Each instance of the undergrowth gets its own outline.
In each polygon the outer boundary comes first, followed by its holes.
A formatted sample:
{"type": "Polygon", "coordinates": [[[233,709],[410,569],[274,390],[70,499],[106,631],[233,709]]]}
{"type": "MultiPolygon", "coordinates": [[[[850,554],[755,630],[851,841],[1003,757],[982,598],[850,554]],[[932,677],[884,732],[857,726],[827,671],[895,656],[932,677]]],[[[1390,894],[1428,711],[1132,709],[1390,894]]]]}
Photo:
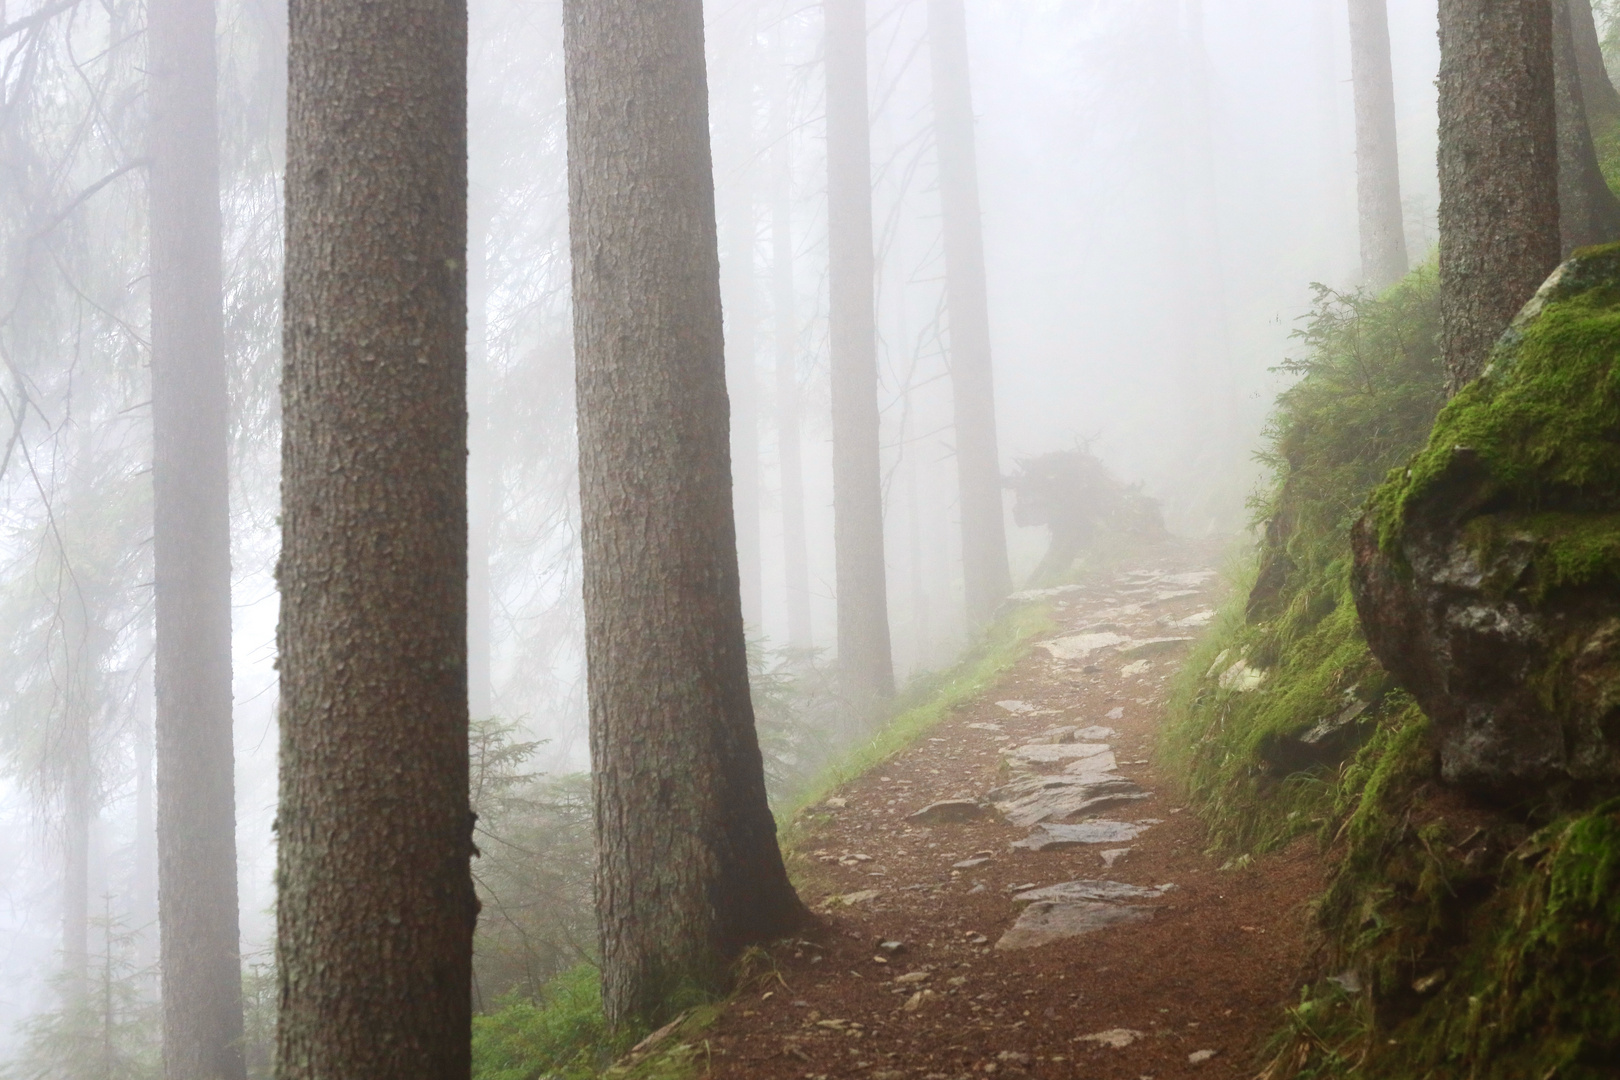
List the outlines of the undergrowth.
{"type": "Polygon", "coordinates": [[[1419,269],[1383,296],[1339,293],[1318,285],[1316,304],[1297,338],[1302,354],[1282,367],[1302,378],[1280,396],[1261,458],[1274,471],[1274,486],[1252,504],[1266,529],[1258,560],[1227,575],[1237,588],[1174,682],[1162,751],[1205,816],[1215,847],[1239,855],[1268,851],[1303,833],[1332,829],[1345,777],[1334,761],[1315,761],[1296,738],[1315,725],[1353,713],[1341,740],[1362,738],[1402,719],[1403,711],[1390,699],[1388,679],[1365,646],[1349,591],[1349,531],[1371,486],[1422,445],[1443,398],[1444,378],[1437,351],[1437,279],[1432,265],[1419,269]]]}
{"type": "MultiPolygon", "coordinates": [[[[1267,529],[1257,559],[1230,575],[1239,588],[1175,683],[1165,749],[1193,803],[1209,821],[1212,847],[1237,859],[1313,834],[1329,857],[1329,881],[1314,910],[1320,935],[1319,978],[1304,987],[1265,1054],[1264,1080],[1350,1076],[1411,1080],[1511,1080],[1612,1076],[1620,1053],[1620,803],[1541,822],[1470,802],[1439,784],[1427,719],[1409,696],[1393,686],[1365,647],[1349,592],[1349,531],[1374,486],[1428,443],[1443,381],[1434,346],[1436,296],[1432,268],[1423,268],[1380,298],[1322,292],[1305,331],[1306,358],[1288,366],[1303,378],[1281,397],[1268,434],[1275,484],[1255,506],[1267,529]],[[1301,735],[1330,728],[1338,741],[1313,761],[1301,735]]],[[[1609,354],[1620,325],[1574,312],[1549,326],[1547,349],[1530,357],[1550,374],[1545,386],[1501,407],[1558,412],[1576,443],[1593,436],[1585,417],[1607,404],[1607,378],[1588,363],[1562,363],[1574,335],[1588,357],[1609,354]]],[[[1593,544],[1587,526],[1570,527],[1550,566],[1556,587],[1610,572],[1607,522],[1593,544]]],[[[1535,447],[1490,446],[1507,480],[1546,467],[1574,479],[1592,472],[1592,446],[1537,458],[1535,447]]],[[[1461,429],[1436,436],[1434,447],[1482,440],[1461,429]]],[[[1425,482],[1421,458],[1408,483],[1425,482]]]]}

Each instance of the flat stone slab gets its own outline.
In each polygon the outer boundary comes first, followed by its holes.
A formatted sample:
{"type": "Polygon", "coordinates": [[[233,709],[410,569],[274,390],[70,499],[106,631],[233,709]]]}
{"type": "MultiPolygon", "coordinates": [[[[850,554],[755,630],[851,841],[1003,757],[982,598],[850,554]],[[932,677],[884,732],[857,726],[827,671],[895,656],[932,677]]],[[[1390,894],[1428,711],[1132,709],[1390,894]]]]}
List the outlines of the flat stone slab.
{"type": "Polygon", "coordinates": [[[1152,917],[1153,908],[1103,902],[1036,901],[1026,908],[1015,923],[996,943],[995,948],[1009,950],[1042,946],[1056,941],[1088,934],[1116,925],[1143,921],[1152,917]]]}
{"type": "Polygon", "coordinates": [[[1111,806],[1149,798],[1151,794],[1129,779],[1115,775],[1091,774],[1073,777],[1052,777],[1051,780],[1067,782],[1047,784],[1034,791],[995,803],[996,807],[1010,824],[1021,827],[1032,826],[1042,822],[1067,820],[1111,806]]]}
{"type": "Polygon", "coordinates": [[[995,703],[999,708],[1016,715],[1027,714],[1035,712],[1035,706],[1022,700],[1003,700],[995,703]]]}
{"type": "Polygon", "coordinates": [[[1109,746],[1104,743],[1074,743],[1032,743],[1004,749],[1003,754],[1012,759],[1033,764],[1055,764],[1079,758],[1087,758],[1109,752],[1109,746]]]}
{"type": "Polygon", "coordinates": [[[994,816],[994,809],[975,800],[967,799],[951,799],[933,803],[909,815],[908,819],[919,824],[955,824],[979,821],[994,816]]]}
{"type": "Polygon", "coordinates": [[[1089,775],[1105,776],[1114,774],[1118,764],[1114,753],[1110,752],[1076,760],[1069,763],[1064,767],[1064,774],[1080,776],[1089,775]]]}
{"type": "Polygon", "coordinates": [[[1158,899],[1166,894],[1159,888],[1132,885],[1108,880],[1075,880],[1020,892],[1013,897],[1013,901],[1024,902],[1053,901],[1070,902],[1084,901],[1117,903],[1132,900],[1158,899]]]}
{"type": "Polygon", "coordinates": [[[1072,661],[1084,659],[1094,652],[1126,643],[1129,639],[1117,633],[1105,631],[1101,632],[1077,634],[1040,643],[1039,647],[1044,648],[1055,660],[1072,661]]]}
{"type": "Polygon", "coordinates": [[[1010,844],[1015,849],[1037,851],[1063,847],[1106,843],[1113,844],[1130,842],[1158,821],[1147,819],[1134,822],[1123,822],[1104,819],[1096,819],[1074,824],[1061,824],[1045,823],[1036,825],[1028,837],[1010,844]]]}
{"type": "MultiPolygon", "coordinates": [[[[1118,732],[1110,727],[1099,725],[1091,725],[1075,730],[1075,740],[1100,741],[1116,737],[1118,732]]],[[[1114,719],[1123,719],[1123,708],[1110,711],[1109,718],[1114,719]],[[1117,711],[1118,715],[1114,715],[1117,711]]]]}

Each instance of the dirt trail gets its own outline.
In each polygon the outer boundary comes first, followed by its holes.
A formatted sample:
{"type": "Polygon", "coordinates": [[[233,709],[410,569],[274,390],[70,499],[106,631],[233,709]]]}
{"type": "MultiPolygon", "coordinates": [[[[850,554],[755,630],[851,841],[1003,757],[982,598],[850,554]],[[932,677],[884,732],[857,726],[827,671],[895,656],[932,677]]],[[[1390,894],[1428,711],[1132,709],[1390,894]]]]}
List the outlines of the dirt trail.
{"type": "Polygon", "coordinates": [[[1238,870],[1222,870],[1204,852],[1202,825],[1164,790],[1154,756],[1169,678],[1186,654],[1184,642],[1217,600],[1211,552],[1181,547],[1147,552],[1104,583],[1067,592],[1058,599],[1062,660],[1040,646],[995,686],[912,747],[815,808],[796,856],[807,861],[805,897],[826,919],[821,935],[774,952],[779,976],[744,993],[706,1036],[708,1066],[718,1078],[953,1080],[960,1077],[1140,1078],[1253,1076],[1256,1053],[1293,995],[1310,951],[1305,903],[1320,886],[1315,851],[1305,846],[1238,870]],[[1088,821],[1094,833],[1146,827],[1134,839],[1025,850],[1011,844],[1064,829],[1013,825],[998,813],[955,824],[910,817],[939,800],[982,799],[999,787],[1003,810],[1024,821],[1048,806],[1082,808],[1065,821],[1088,821]],[[1015,900],[1020,892],[1067,882],[1085,882],[1044,902],[1015,900]],[[1094,928],[1089,932],[1053,939],[1052,931],[1094,928]]]}

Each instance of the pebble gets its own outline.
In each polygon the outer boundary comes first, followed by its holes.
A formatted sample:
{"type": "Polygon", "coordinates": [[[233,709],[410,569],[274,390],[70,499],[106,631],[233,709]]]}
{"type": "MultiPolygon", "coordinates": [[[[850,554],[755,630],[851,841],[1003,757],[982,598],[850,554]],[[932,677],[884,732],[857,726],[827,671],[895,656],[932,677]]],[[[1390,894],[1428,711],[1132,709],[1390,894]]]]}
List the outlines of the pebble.
{"type": "Polygon", "coordinates": [[[1145,1037],[1143,1032],[1131,1029],[1117,1028],[1084,1035],[1078,1037],[1078,1041],[1095,1043],[1099,1045],[1117,1049],[1121,1049],[1129,1046],[1136,1041],[1145,1037]]]}
{"type": "Polygon", "coordinates": [[[1215,1057],[1218,1052],[1212,1049],[1204,1049],[1193,1052],[1188,1055],[1188,1064],[1199,1065],[1215,1057]]]}

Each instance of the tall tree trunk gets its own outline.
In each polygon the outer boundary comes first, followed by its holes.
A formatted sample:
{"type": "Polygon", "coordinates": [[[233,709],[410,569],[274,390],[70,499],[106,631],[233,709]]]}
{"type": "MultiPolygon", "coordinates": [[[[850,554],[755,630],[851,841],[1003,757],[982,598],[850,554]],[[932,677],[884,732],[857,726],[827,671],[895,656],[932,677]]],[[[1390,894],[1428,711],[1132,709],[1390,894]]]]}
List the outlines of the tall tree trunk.
{"type": "Polygon", "coordinates": [[[1559,260],[1558,163],[1554,94],[1552,7],[1548,0],[1439,0],[1439,124],[1441,351],[1452,391],[1480,375],[1493,343],[1559,260]]]}
{"type": "Polygon", "coordinates": [[[466,1080],[470,1071],[471,953],[477,906],[468,863],[474,849],[468,787],[466,413],[466,9],[448,0],[302,0],[290,8],[285,333],[280,652],[281,775],[278,820],[278,1075],[286,1080],[466,1080]]]}
{"type": "Polygon", "coordinates": [[[1362,277],[1368,288],[1379,291],[1405,275],[1409,268],[1402,213],[1396,120],[1386,0],[1348,0],[1352,75],[1356,123],[1357,197],[1362,277]]]}
{"type": "Polygon", "coordinates": [[[224,343],[214,0],[153,0],[148,4],[150,64],[150,174],[155,646],[154,672],[160,950],[164,1069],[168,1080],[239,1080],[244,1077],[232,718],[230,529],[228,483],[228,394],[224,343]]]}
{"type": "Polygon", "coordinates": [[[887,600],[878,408],[869,120],[867,82],[867,29],[865,0],[824,0],[828,193],[829,313],[838,661],[845,694],[861,709],[891,696],[894,685],[887,600]]]}
{"type": "Polygon", "coordinates": [[[493,402],[488,347],[488,280],[487,237],[491,214],[486,197],[470,196],[467,250],[467,368],[469,412],[467,481],[468,485],[468,699],[470,716],[483,721],[493,716],[492,645],[492,607],[490,563],[491,540],[496,520],[497,469],[490,421],[493,402]]]}
{"type": "Polygon", "coordinates": [[[772,285],[775,340],[774,377],[784,563],[784,579],[789,643],[794,649],[809,650],[813,645],[810,599],[810,581],[806,533],[798,371],[799,329],[797,320],[791,199],[792,165],[788,125],[783,124],[773,152],[776,190],[772,205],[772,285]]]}
{"type": "Polygon", "coordinates": [[[1620,96],[1608,74],[1595,24],[1591,0],[1568,0],[1574,46],[1581,87],[1588,120],[1594,130],[1611,126],[1620,120],[1620,96]]]}
{"type": "Polygon", "coordinates": [[[782,935],[799,925],[804,913],[785,873],[766,796],[749,690],[732,512],[727,400],[700,0],[564,0],[564,38],[586,641],[597,851],[597,900],[604,1009],[611,1025],[658,1020],[680,994],[723,989],[730,962],[744,947],[782,935]]]}
{"type": "Polygon", "coordinates": [[[1620,204],[1608,186],[1599,165],[1589,125],[1575,41],[1571,26],[1572,8],[1585,4],[1587,0],[1552,0],[1558,167],[1558,197],[1562,256],[1567,257],[1575,248],[1620,240],[1620,204]]]}
{"type": "Polygon", "coordinates": [[[960,494],[964,582],[967,617],[972,624],[984,624],[1011,590],[996,422],[983,241],[963,0],[928,0],[928,24],[946,269],[950,367],[954,392],[956,449],[960,494]]]}

